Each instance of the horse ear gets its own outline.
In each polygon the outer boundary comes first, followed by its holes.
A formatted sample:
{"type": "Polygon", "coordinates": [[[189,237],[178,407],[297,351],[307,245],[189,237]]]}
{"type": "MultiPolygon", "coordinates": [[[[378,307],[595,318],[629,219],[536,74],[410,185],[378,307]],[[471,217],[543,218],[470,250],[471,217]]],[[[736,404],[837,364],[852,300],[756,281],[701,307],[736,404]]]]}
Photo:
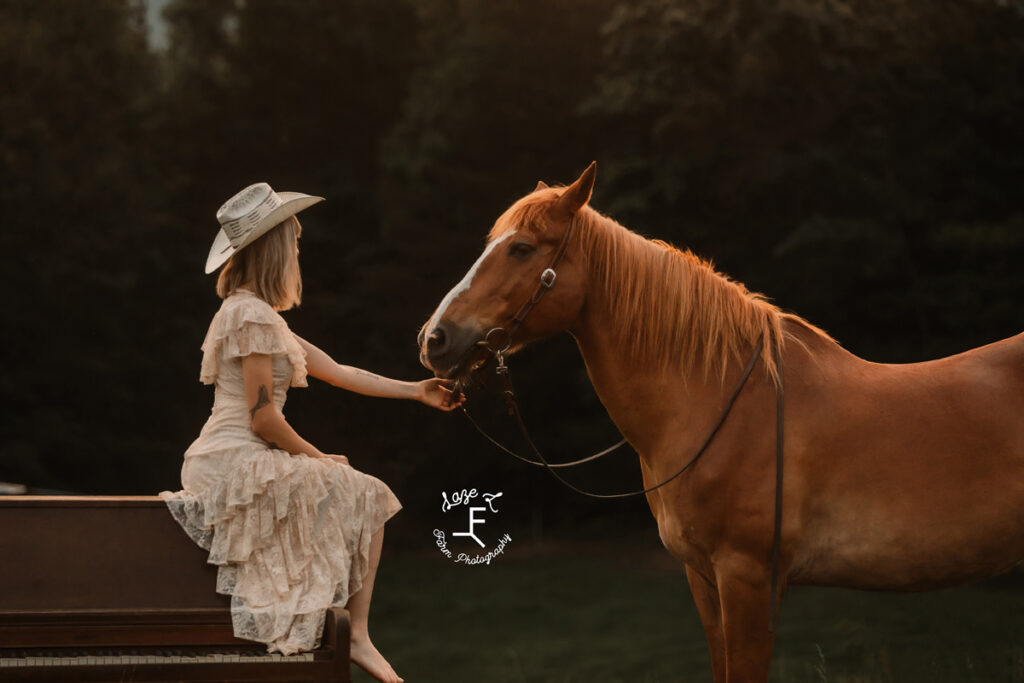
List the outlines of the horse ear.
{"type": "Polygon", "coordinates": [[[543,180],[539,180],[534,190],[534,192],[544,189],[546,189],[549,187],[543,180]]]}
{"type": "Polygon", "coordinates": [[[571,214],[575,214],[589,202],[591,196],[596,175],[596,161],[593,161],[575,182],[566,189],[559,199],[559,205],[571,214]]]}

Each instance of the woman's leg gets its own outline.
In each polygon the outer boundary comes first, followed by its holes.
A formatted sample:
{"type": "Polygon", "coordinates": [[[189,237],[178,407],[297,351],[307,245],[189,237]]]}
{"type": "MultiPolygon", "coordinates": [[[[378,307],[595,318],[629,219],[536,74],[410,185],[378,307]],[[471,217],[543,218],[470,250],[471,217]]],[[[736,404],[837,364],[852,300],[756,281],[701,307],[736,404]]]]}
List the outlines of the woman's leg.
{"type": "Polygon", "coordinates": [[[351,630],[353,637],[360,635],[366,635],[368,631],[368,615],[372,594],[373,587],[381,553],[384,527],[382,527],[372,535],[369,552],[369,565],[360,590],[351,596],[346,607],[350,611],[351,630]]]}
{"type": "Polygon", "coordinates": [[[351,635],[351,659],[373,676],[389,683],[399,683],[403,681],[373,645],[368,635],[368,616],[374,582],[381,552],[384,528],[382,526],[371,538],[369,557],[369,565],[360,590],[351,596],[346,606],[350,613],[351,635]]]}

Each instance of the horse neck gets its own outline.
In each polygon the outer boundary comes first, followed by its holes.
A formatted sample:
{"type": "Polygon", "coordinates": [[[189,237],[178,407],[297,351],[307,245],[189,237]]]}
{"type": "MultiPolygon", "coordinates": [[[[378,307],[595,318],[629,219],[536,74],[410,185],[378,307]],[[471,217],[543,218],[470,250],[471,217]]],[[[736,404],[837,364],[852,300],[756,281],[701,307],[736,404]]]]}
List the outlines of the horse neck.
{"type": "MultiPolygon", "coordinates": [[[[621,319],[634,313],[629,311],[614,312],[601,287],[591,286],[578,321],[570,331],[577,343],[598,397],[619,429],[643,458],[658,450],[660,436],[670,432],[678,434],[680,429],[695,435],[705,430],[707,406],[721,404],[741,370],[727,369],[725,384],[718,373],[705,373],[682,367],[681,363],[667,368],[655,358],[637,358],[631,355],[619,335],[608,333],[617,326],[634,327],[639,321],[621,319]]],[[[659,286],[658,282],[651,281],[650,286],[659,286]]]]}
{"type": "MultiPolygon", "coordinates": [[[[663,359],[630,353],[628,336],[610,331],[625,329],[635,334],[644,334],[646,329],[637,312],[621,306],[615,311],[608,299],[610,288],[597,283],[592,271],[590,286],[580,316],[570,331],[576,340],[598,396],[619,428],[641,455],[658,449],[660,434],[691,434],[696,438],[705,433],[716,411],[707,407],[723,405],[739,380],[759,337],[763,338],[765,351],[761,358],[767,361],[777,334],[792,340],[783,348],[783,360],[801,354],[823,358],[835,355],[850,359],[854,358],[823,333],[801,319],[779,313],[762,332],[751,332],[741,340],[741,347],[725,358],[723,367],[708,371],[702,363],[687,363],[681,358],[666,365],[663,359]]],[[[640,267],[629,270],[650,280],[639,285],[651,288],[665,287],[664,270],[640,267]]],[[[749,381],[770,387],[771,381],[761,363],[749,381]]],[[[638,254],[664,248],[635,235],[638,254]]],[[[591,227],[603,230],[626,230],[609,219],[598,216],[600,223],[591,227]]],[[[688,267],[707,269],[703,275],[726,279],[701,262],[693,261],[688,267]]],[[[737,282],[730,295],[751,298],[737,282]]],[[[792,381],[804,368],[787,367],[787,375],[792,381]]],[[[711,324],[707,318],[683,323],[697,326],[711,324]]],[[[597,254],[588,254],[590,263],[597,263],[597,254]]],[[[696,334],[697,338],[715,339],[714,335],[696,334]]],[[[665,352],[680,355],[678,351],[666,348],[665,352]]],[[[750,306],[771,306],[752,302],[750,306]]]]}
{"type": "Polygon", "coordinates": [[[667,424],[693,421],[693,428],[698,430],[697,410],[680,410],[680,404],[690,406],[713,405],[717,398],[717,384],[699,376],[691,376],[681,372],[667,372],[653,363],[628,360],[625,352],[607,333],[611,325],[617,324],[607,310],[589,301],[578,326],[571,330],[579,348],[595,391],[614,423],[642,457],[657,450],[660,435],[665,433],[667,424]]]}

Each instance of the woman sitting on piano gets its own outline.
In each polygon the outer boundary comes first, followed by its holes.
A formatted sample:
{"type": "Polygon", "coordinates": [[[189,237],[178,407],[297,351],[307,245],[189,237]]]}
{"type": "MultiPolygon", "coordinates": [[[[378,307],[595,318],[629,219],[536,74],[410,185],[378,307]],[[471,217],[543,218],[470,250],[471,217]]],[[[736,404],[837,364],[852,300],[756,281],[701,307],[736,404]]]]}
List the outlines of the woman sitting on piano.
{"type": "Polygon", "coordinates": [[[301,226],[295,214],[322,199],[296,192],[274,192],[268,184],[258,182],[232,197],[216,213],[221,227],[205,264],[209,274],[227,262],[217,281],[217,293],[223,300],[202,345],[201,382],[215,385],[213,409],[197,440],[186,450],[181,475],[183,491],[160,493],[174,516],[194,541],[209,551],[209,562],[219,565],[216,591],[230,596],[235,636],[268,644],[268,651],[287,654],[319,648],[327,608],[344,605],[351,613],[351,659],[381,681],[403,681],[372,644],[367,629],[369,605],[381,550],[384,523],[402,507],[394,493],[379,479],[352,468],[344,456],[322,452],[295,432],[282,413],[288,387],[306,387],[308,375],[345,389],[373,396],[414,399],[447,412],[460,404],[442,379],[400,382],[335,362],[324,352],[293,333],[279,313],[300,303],[302,287],[298,259],[301,226]]]}

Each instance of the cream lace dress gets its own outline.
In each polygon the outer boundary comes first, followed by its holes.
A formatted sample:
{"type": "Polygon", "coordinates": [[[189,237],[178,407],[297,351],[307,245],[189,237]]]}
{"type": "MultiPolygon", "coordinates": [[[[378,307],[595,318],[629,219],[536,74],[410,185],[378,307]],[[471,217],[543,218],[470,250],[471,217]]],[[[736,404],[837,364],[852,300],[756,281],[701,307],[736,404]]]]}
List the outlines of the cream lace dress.
{"type": "Polygon", "coordinates": [[[208,563],[219,565],[216,592],[229,595],[235,636],[268,644],[268,651],[287,654],[319,648],[327,607],[344,606],[361,585],[368,566],[371,535],[402,507],[394,493],[379,479],[339,463],[273,448],[253,432],[244,393],[241,358],[251,353],[272,354],[275,404],[282,409],[288,386],[307,386],[305,353],[279,314],[248,290],[238,290],[223,301],[204,340],[201,382],[215,385],[213,409],[197,440],[186,451],[181,473],[182,491],[160,493],[174,518],[198,545],[209,551],[208,563]]]}

